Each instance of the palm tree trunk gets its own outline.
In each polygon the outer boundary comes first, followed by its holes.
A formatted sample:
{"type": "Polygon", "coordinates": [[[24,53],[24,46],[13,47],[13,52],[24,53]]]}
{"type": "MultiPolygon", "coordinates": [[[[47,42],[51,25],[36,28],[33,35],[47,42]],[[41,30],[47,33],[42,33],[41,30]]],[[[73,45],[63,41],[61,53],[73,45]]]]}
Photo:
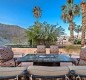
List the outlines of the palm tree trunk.
{"type": "Polygon", "coordinates": [[[82,28],[82,38],[81,43],[81,47],[83,47],[85,43],[85,32],[82,28]]]}
{"type": "Polygon", "coordinates": [[[74,30],[73,32],[74,26],[72,20],[69,24],[70,30],[70,39],[69,39],[72,44],[74,40],[74,30]]]}
{"type": "Polygon", "coordinates": [[[83,47],[85,43],[85,31],[86,27],[85,29],[86,25],[86,3],[84,2],[83,1],[81,7],[82,5],[82,35],[81,46],[83,47]]]}

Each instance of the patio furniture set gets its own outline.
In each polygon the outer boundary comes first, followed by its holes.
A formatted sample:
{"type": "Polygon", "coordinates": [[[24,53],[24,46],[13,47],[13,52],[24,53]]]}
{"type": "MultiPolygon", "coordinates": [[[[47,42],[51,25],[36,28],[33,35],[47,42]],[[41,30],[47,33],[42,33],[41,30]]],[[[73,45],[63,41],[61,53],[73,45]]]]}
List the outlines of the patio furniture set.
{"type": "Polygon", "coordinates": [[[85,60],[86,62],[86,48],[82,48],[80,54],[80,58],[76,59],[74,59],[69,56],[62,54],[59,53],[59,51],[58,46],[50,46],[50,54],[46,54],[46,49],[44,45],[40,45],[38,46],[37,47],[37,51],[34,52],[37,54],[28,54],[22,57],[18,58],[14,58],[14,55],[12,49],[7,47],[0,47],[0,67],[1,65],[0,70],[0,80],[3,79],[7,79],[5,80],[9,79],[14,78],[21,80],[23,77],[26,80],[37,78],[50,78],[48,79],[53,78],[62,78],[67,80],[71,79],[75,80],[76,79],[81,79],[86,77],[86,68],[85,64],[82,63],[86,63],[85,60]],[[23,67],[20,65],[23,62],[33,62],[33,66],[23,67]],[[70,62],[74,65],[68,66],[70,65],[66,66],[61,66],[60,63],[62,62],[70,62]],[[82,66],[83,65],[85,66],[82,66]]]}

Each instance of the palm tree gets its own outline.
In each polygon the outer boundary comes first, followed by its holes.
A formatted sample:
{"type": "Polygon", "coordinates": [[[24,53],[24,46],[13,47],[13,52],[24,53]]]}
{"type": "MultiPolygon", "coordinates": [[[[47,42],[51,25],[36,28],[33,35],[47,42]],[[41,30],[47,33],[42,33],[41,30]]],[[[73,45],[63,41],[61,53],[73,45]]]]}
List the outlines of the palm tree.
{"type": "Polygon", "coordinates": [[[70,37],[70,41],[73,42],[74,38],[74,31],[73,33],[74,27],[73,20],[75,16],[80,15],[80,6],[76,4],[74,4],[74,0],[67,0],[67,1],[66,5],[63,5],[62,8],[62,17],[63,21],[69,23],[70,37]]]}
{"type": "Polygon", "coordinates": [[[41,18],[42,9],[41,11],[40,7],[35,6],[33,9],[33,13],[35,18],[38,19],[40,16],[41,18]]]}

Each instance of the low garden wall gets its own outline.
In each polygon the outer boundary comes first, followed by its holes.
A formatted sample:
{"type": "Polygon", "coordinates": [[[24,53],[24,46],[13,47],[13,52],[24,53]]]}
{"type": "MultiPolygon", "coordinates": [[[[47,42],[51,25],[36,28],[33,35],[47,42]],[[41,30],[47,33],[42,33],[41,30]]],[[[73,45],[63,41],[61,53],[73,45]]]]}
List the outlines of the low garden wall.
{"type": "MultiPolygon", "coordinates": [[[[26,54],[30,53],[28,54],[32,54],[38,49],[36,48],[12,48],[12,49],[15,55],[16,53],[21,54],[23,53],[26,54]]],[[[64,48],[60,48],[59,50],[59,54],[60,53],[68,54],[79,55],[80,51],[80,49],[73,49],[69,50],[68,48],[68,50],[64,48]]],[[[46,48],[46,53],[49,54],[50,52],[50,48],[46,48]]]]}

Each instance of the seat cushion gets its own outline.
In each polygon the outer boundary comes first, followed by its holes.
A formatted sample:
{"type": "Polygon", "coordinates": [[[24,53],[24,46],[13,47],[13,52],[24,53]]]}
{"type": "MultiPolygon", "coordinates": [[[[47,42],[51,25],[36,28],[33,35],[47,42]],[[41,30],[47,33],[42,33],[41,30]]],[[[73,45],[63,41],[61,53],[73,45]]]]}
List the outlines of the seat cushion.
{"type": "Polygon", "coordinates": [[[26,72],[26,67],[0,67],[0,79],[3,78],[7,78],[16,77],[18,75],[22,75],[26,73],[25,70],[26,72]]]}
{"type": "Polygon", "coordinates": [[[12,50],[10,49],[12,48],[4,47],[0,47],[0,62],[4,62],[13,58],[14,55],[12,50]]]}
{"type": "Polygon", "coordinates": [[[54,67],[40,66],[29,66],[27,70],[29,74],[33,75],[42,76],[62,76],[68,74],[69,70],[68,67],[64,66],[66,67],[54,67]]]}

